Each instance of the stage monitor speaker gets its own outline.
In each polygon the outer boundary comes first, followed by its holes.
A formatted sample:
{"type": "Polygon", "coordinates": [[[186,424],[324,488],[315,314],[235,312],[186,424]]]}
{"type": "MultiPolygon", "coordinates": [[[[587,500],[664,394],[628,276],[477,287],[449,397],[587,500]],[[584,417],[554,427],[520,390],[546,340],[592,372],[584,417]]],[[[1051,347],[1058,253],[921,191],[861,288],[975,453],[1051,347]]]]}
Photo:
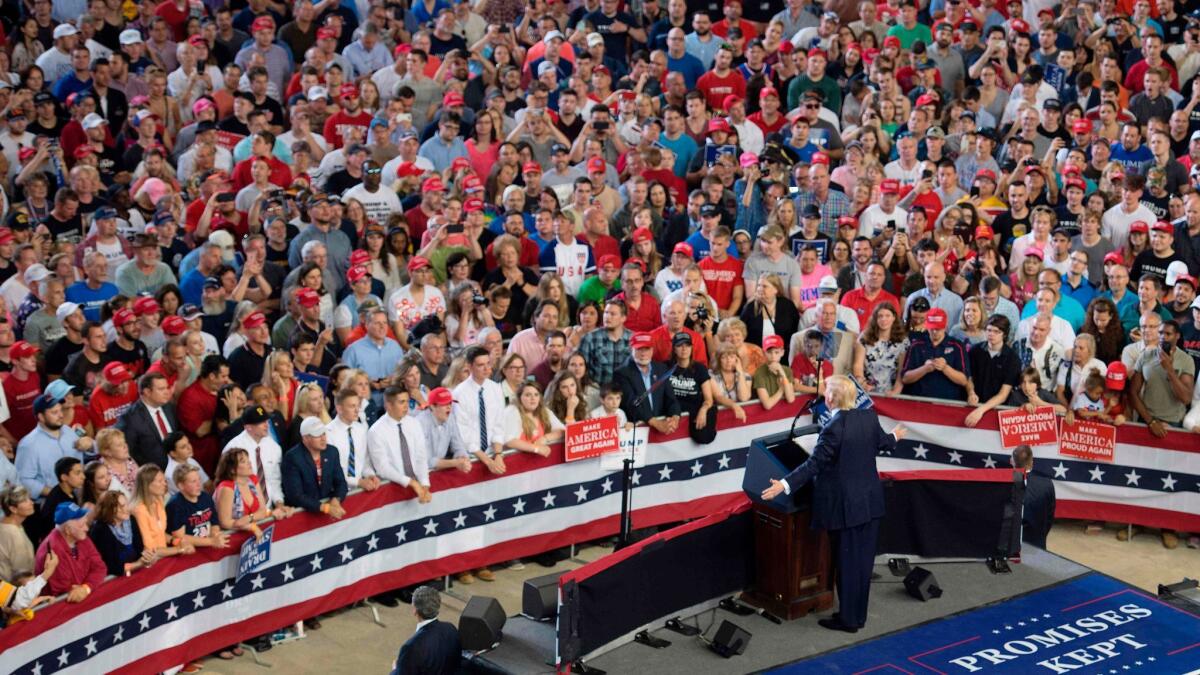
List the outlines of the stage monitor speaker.
{"type": "Polygon", "coordinates": [[[533,620],[539,621],[554,618],[557,614],[557,591],[561,572],[531,578],[524,581],[522,595],[522,614],[533,620]]]}
{"type": "Polygon", "coordinates": [[[913,568],[904,579],[903,583],[909,595],[924,602],[932,599],[941,597],[943,593],[933,573],[926,569],[918,566],[913,568]]]}
{"type": "Polygon", "coordinates": [[[728,620],[724,620],[718,629],[711,643],[712,650],[726,659],[744,653],[752,634],[728,620]]]}
{"type": "Polygon", "coordinates": [[[490,649],[500,642],[502,629],[506,621],[506,616],[503,608],[495,598],[480,596],[474,596],[469,599],[461,615],[458,626],[462,648],[468,651],[477,651],[490,649]]]}

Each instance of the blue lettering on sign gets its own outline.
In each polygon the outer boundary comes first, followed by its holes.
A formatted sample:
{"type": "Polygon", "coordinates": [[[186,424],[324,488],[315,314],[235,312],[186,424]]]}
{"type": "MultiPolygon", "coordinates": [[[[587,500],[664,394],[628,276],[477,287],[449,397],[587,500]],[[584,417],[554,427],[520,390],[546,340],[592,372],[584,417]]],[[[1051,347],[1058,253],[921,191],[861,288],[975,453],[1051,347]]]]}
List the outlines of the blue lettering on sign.
{"type": "MultiPolygon", "coordinates": [[[[824,398],[819,398],[813,405],[811,410],[814,423],[818,424],[822,427],[827,424],[831,416],[831,414],[825,402],[824,398]]],[[[856,397],[854,405],[854,409],[869,409],[873,407],[873,402],[869,394],[854,380],[853,381],[856,387],[856,397]]]]}
{"type": "Polygon", "coordinates": [[[273,538],[274,524],[264,529],[261,541],[251,537],[241,546],[236,581],[240,581],[244,575],[258,570],[270,560],[271,543],[273,538]]]}

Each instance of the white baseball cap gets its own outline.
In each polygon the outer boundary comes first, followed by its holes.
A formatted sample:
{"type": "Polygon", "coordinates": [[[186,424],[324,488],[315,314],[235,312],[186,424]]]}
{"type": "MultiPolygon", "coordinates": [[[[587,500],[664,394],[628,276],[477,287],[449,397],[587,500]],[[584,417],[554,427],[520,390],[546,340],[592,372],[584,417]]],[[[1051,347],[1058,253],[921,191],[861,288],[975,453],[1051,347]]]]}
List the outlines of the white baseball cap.
{"type": "Polygon", "coordinates": [[[817,287],[819,291],[826,291],[837,290],[838,286],[835,277],[828,275],[824,275],[819,281],[817,287]]]}
{"type": "Polygon", "coordinates": [[[1175,260],[1168,265],[1166,272],[1166,277],[1165,282],[1167,286],[1174,286],[1179,276],[1188,274],[1189,271],[1186,262],[1179,260],[1175,260]]]}
{"type": "Polygon", "coordinates": [[[120,45],[129,45],[143,43],[144,41],[140,32],[136,29],[126,29],[120,33],[119,38],[120,45]]]}
{"type": "Polygon", "coordinates": [[[318,417],[307,417],[302,423],[300,427],[300,432],[302,436],[313,437],[325,436],[325,425],[318,417]]]}
{"type": "Polygon", "coordinates": [[[553,29],[546,33],[546,34],[543,38],[543,43],[549,44],[551,40],[556,38],[560,40],[565,40],[564,36],[559,30],[553,29]]]}
{"type": "Polygon", "coordinates": [[[82,127],[86,130],[97,128],[107,124],[107,120],[102,116],[93,112],[85,116],[81,123],[82,127]]]}
{"type": "Polygon", "coordinates": [[[60,323],[80,309],[78,304],[71,302],[63,302],[56,310],[56,318],[60,323]]]}
{"type": "Polygon", "coordinates": [[[73,25],[68,23],[64,23],[56,26],[53,31],[53,39],[56,40],[78,34],[78,29],[73,25]]]}
{"type": "Polygon", "coordinates": [[[35,263],[27,268],[25,274],[25,281],[28,283],[34,283],[39,282],[50,276],[51,272],[43,265],[39,263],[35,263]]]}

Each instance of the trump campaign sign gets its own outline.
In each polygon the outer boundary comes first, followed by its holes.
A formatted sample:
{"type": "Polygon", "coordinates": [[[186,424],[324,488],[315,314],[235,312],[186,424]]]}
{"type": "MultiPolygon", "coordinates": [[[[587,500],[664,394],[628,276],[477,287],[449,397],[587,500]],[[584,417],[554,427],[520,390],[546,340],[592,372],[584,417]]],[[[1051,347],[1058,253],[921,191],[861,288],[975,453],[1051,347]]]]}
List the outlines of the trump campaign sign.
{"type": "Polygon", "coordinates": [[[1058,440],[1058,421],[1052,406],[1041,406],[1030,412],[1020,408],[999,412],[998,416],[1002,447],[1008,449],[1024,444],[1032,446],[1057,444],[1058,440]]]}
{"type": "Polygon", "coordinates": [[[567,424],[564,445],[565,461],[574,461],[596,457],[609,452],[616,452],[619,448],[620,441],[616,414],[567,424]]]}
{"type": "Polygon", "coordinates": [[[1108,424],[1093,422],[1086,420],[1075,420],[1073,424],[1069,424],[1064,420],[1061,427],[1061,435],[1059,445],[1059,454],[1082,459],[1112,463],[1114,459],[1116,442],[1116,427],[1108,424]]]}
{"type": "Polygon", "coordinates": [[[252,537],[246,540],[241,547],[235,581],[240,581],[244,575],[257,570],[269,561],[272,542],[275,526],[271,525],[262,531],[262,536],[261,540],[252,537]]]}

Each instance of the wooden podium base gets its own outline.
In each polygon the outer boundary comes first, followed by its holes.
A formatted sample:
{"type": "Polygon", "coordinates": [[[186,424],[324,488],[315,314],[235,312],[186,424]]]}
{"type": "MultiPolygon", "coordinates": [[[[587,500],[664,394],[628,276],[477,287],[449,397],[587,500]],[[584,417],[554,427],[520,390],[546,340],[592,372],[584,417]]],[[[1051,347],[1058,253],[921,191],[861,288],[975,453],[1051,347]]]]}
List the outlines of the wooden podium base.
{"type": "Polygon", "coordinates": [[[810,529],[810,513],[806,510],[785,514],[766,506],[756,504],[752,507],[754,522],[756,570],[755,584],[741,595],[741,599],[749,604],[759,607],[782,619],[791,620],[805,616],[811,612],[826,610],[833,606],[834,599],[830,543],[826,531],[810,529]]]}

